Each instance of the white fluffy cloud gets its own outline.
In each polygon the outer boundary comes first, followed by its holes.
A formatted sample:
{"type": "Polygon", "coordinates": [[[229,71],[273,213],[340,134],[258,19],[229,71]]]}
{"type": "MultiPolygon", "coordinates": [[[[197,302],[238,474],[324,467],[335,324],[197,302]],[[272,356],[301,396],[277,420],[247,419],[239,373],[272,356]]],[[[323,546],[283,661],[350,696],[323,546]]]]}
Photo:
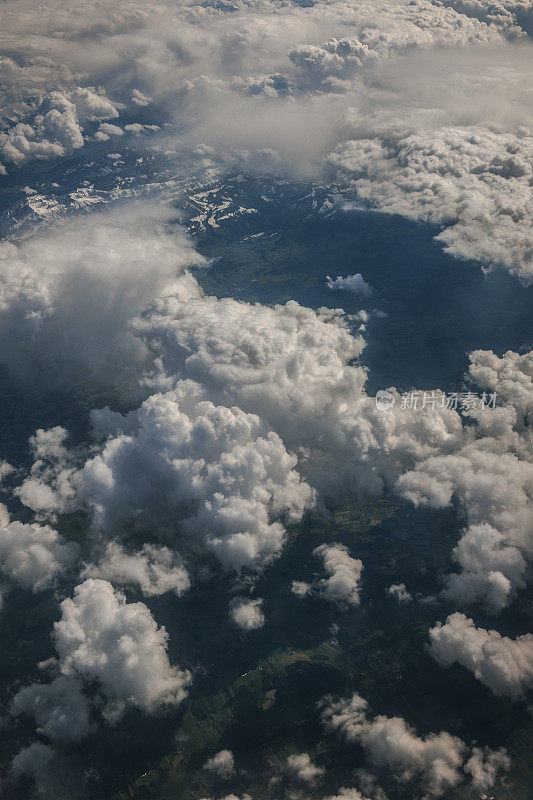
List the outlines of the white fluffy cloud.
{"type": "Polygon", "coordinates": [[[415,465],[423,455],[436,454],[464,439],[460,417],[453,411],[440,407],[430,414],[412,415],[398,404],[392,413],[382,414],[363,390],[367,372],[355,362],[365,343],[351,332],[343,312],[323,309],[314,312],[293,302],[271,308],[259,305],[209,297],[184,302],[170,297],[153,304],[151,312],[135,323],[135,330],[160,357],[150,385],[162,389],[172,387],[178,380],[191,379],[199,382],[213,402],[239,406],[246,412],[258,414],[280,435],[287,447],[299,454],[301,469],[308,481],[317,489],[340,495],[356,482],[363,491],[380,492],[384,479],[393,482],[409,464],[415,465]]]}
{"type": "Polygon", "coordinates": [[[293,581],[291,584],[291,592],[297,597],[301,598],[306,596],[310,593],[312,588],[310,584],[306,582],[300,581],[293,581]]]}
{"type": "Polygon", "coordinates": [[[341,604],[357,605],[360,601],[359,594],[359,582],[363,568],[361,560],[352,558],[349,554],[347,548],[340,544],[323,544],[313,551],[315,555],[322,558],[327,578],[319,580],[316,584],[317,590],[328,600],[341,604]]]}
{"type": "Polygon", "coordinates": [[[205,763],[204,768],[212,772],[220,778],[227,779],[235,772],[235,763],[233,753],[228,750],[222,750],[217,753],[205,763]]]}
{"type": "Polygon", "coordinates": [[[331,158],[340,178],[348,181],[356,189],[359,196],[387,212],[441,225],[443,229],[437,238],[447,251],[460,258],[477,260],[488,267],[502,265],[529,284],[533,279],[533,240],[529,232],[532,226],[531,159],[533,152],[533,139],[525,127],[508,134],[492,132],[477,126],[451,127],[411,134],[383,134],[383,138],[351,140],[340,145],[331,158]]]}
{"type": "Polygon", "coordinates": [[[39,731],[50,738],[65,739],[80,739],[90,731],[90,702],[83,693],[83,682],[94,683],[105,702],[102,713],[111,722],[116,721],[128,707],[135,706],[149,714],[161,706],[176,705],[186,696],[190,674],[170,664],[166,650],[167,636],[165,629],[158,627],[149,610],[143,603],[128,603],[107,581],[88,579],[74,589],[74,597],[61,602],[61,619],[54,624],[53,638],[58,656],[59,675],[49,684],[34,684],[21,690],[15,697],[13,703],[15,712],[30,714],[35,717],[39,731]]]}
{"type": "Polygon", "coordinates": [[[327,284],[328,288],[333,290],[338,289],[343,290],[347,290],[365,297],[370,295],[372,290],[361,274],[357,272],[357,274],[346,276],[347,277],[338,276],[334,279],[328,276],[327,279],[327,284]]]}
{"type": "Polygon", "coordinates": [[[167,234],[168,210],[144,206],[79,217],[50,230],[37,232],[17,243],[4,241],[0,246],[0,334],[11,346],[3,349],[2,358],[15,376],[29,383],[33,391],[90,379],[125,386],[137,380],[136,370],[148,366],[148,354],[142,342],[129,329],[130,320],[144,309],[155,297],[180,290],[184,296],[200,293],[196,284],[185,272],[187,267],[203,262],[179,230],[174,237],[167,234]]]}
{"type": "Polygon", "coordinates": [[[386,589],[387,594],[394,598],[398,603],[409,603],[412,599],[412,595],[408,592],[404,583],[394,584],[390,586],[386,589]]]}
{"type": "Polygon", "coordinates": [[[110,713],[118,713],[129,704],[137,706],[149,714],[162,704],[176,705],[185,697],[189,674],[171,666],[166,652],[167,632],[158,626],[147,607],[141,603],[128,604],[107,581],[89,579],[75,588],[73,599],[66,599],[61,604],[62,617],[54,626],[54,639],[62,673],[66,675],[78,675],[88,680],[97,680],[107,701],[110,713]]]}
{"type": "Polygon", "coordinates": [[[462,740],[444,731],[420,737],[401,717],[369,716],[367,702],[356,693],[351,698],[335,700],[327,696],[321,703],[322,721],[327,729],[340,732],[349,741],[357,742],[363,746],[371,763],[377,767],[387,768],[401,781],[419,780],[426,797],[437,797],[464,784],[467,772],[474,788],[486,790],[499,770],[507,769],[509,765],[508,758],[503,751],[480,750],[476,748],[470,750],[462,740]]]}
{"type": "Polygon", "coordinates": [[[265,616],[262,608],[264,600],[260,598],[254,599],[248,599],[239,597],[233,599],[230,603],[229,610],[230,616],[233,622],[239,627],[245,631],[257,630],[265,624],[265,616]]]}
{"type": "Polygon", "coordinates": [[[291,591],[297,598],[303,598],[312,594],[323,597],[330,602],[335,603],[342,607],[349,605],[358,605],[360,601],[360,588],[359,583],[363,569],[363,564],[361,560],[352,558],[344,545],[337,543],[324,544],[314,549],[313,554],[317,557],[322,559],[323,565],[327,578],[315,578],[311,583],[300,581],[293,581],[291,585],[291,591]]]}
{"type": "Polygon", "coordinates": [[[325,772],[325,768],[315,765],[308,753],[290,755],[287,759],[287,767],[289,772],[301,781],[311,784],[315,783],[325,772]]]}
{"type": "Polygon", "coordinates": [[[186,569],[168,547],[145,544],[139,551],[129,554],[119,542],[109,542],[106,546],[104,553],[97,563],[87,565],[83,572],[83,577],[101,578],[117,585],[137,586],[145,596],[156,596],[171,591],[179,596],[190,587],[190,581],[186,569]]]}
{"type": "Polygon", "coordinates": [[[475,626],[473,620],[460,613],[454,613],[448,617],[444,624],[439,623],[429,631],[431,644],[430,651],[435,660],[443,667],[448,667],[455,663],[459,663],[474,674],[476,678],[489,687],[494,694],[508,696],[515,700],[522,698],[527,690],[533,688],[533,634],[528,634],[512,639],[501,636],[496,630],[486,630],[475,626]]]}
{"type": "MultiPolygon", "coordinates": [[[[75,502],[93,509],[95,524],[106,531],[132,520],[138,529],[150,528],[168,535],[186,537],[203,546],[225,565],[237,569],[263,566],[279,554],[286,532],[281,520],[297,521],[314,501],[314,493],[294,469],[297,459],[286,451],[278,434],[268,430],[257,416],[245,413],[236,407],[216,406],[204,398],[202,388],[191,382],[182,382],[173,391],[153,395],[126,419],[103,413],[104,418],[113,420],[116,432],[105,443],[101,453],[88,460],[84,467],[69,479],[76,488],[75,502]]],[[[56,492],[57,504],[62,505],[62,497],[56,492]]]]}
{"type": "Polygon", "coordinates": [[[64,576],[73,569],[79,556],[79,549],[77,544],[65,541],[56,531],[49,527],[36,524],[26,524],[10,520],[6,507],[0,504],[0,571],[5,578],[17,584],[23,588],[38,592],[53,586],[59,578],[64,576]]]}
{"type": "Polygon", "coordinates": [[[13,713],[17,715],[24,714],[34,717],[37,728],[37,732],[53,740],[64,740],[77,741],[87,736],[91,729],[91,722],[90,718],[91,706],[89,700],[83,693],[80,681],[73,675],[56,677],[50,684],[35,683],[20,690],[13,700],[13,713]]]}
{"type": "Polygon", "coordinates": [[[90,89],[78,87],[75,91],[67,95],[57,91],[51,92],[41,102],[35,115],[29,121],[19,122],[4,132],[0,132],[0,157],[19,166],[33,159],[48,159],[62,156],[83,147],[84,143],[82,122],[104,120],[117,117],[118,112],[108,98],[90,89]]]}
{"type": "Polygon", "coordinates": [[[498,611],[512,600],[518,590],[524,585],[526,565],[533,551],[533,471],[531,441],[527,426],[533,399],[533,373],[531,352],[522,356],[508,351],[501,360],[490,351],[475,351],[471,356],[470,373],[483,390],[496,392],[502,405],[494,410],[472,410],[469,414],[477,425],[464,431],[464,444],[448,454],[435,456],[420,461],[415,469],[401,476],[397,484],[398,491],[416,504],[422,503],[434,507],[445,507],[455,497],[459,499],[467,515],[469,524],[452,555],[462,570],[459,574],[448,576],[443,594],[453,602],[464,605],[480,601],[492,612],[498,611]]]}

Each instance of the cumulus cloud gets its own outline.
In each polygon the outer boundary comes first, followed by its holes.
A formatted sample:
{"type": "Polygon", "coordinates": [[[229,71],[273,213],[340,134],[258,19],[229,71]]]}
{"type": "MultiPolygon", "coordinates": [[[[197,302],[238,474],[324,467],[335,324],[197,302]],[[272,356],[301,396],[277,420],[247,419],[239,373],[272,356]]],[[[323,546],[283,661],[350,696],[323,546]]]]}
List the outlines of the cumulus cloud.
{"type": "Polygon", "coordinates": [[[464,784],[467,772],[471,779],[471,785],[477,789],[487,789],[499,770],[508,768],[508,760],[503,751],[495,752],[486,748],[483,752],[476,748],[470,750],[462,740],[444,731],[419,737],[402,717],[369,716],[367,702],[355,693],[351,698],[335,700],[328,696],[320,703],[322,722],[328,730],[339,731],[349,742],[356,742],[363,746],[371,763],[377,767],[389,769],[400,781],[419,781],[426,797],[437,797],[464,784]]]}
{"type": "Polygon", "coordinates": [[[207,297],[183,302],[173,297],[154,303],[151,312],[135,323],[135,330],[159,356],[153,376],[148,383],[155,388],[168,389],[185,378],[200,382],[213,402],[237,406],[247,412],[259,415],[279,434],[286,446],[300,456],[300,469],[308,482],[320,491],[339,497],[354,484],[370,493],[380,493],[385,481],[392,484],[401,473],[427,456],[449,451],[466,439],[459,414],[440,403],[428,413],[413,415],[398,402],[390,412],[382,414],[364,391],[366,372],[356,361],[363,348],[362,338],[350,332],[349,322],[341,311],[322,309],[315,312],[292,302],[273,308],[231,300],[207,297]]]}
{"type": "Polygon", "coordinates": [[[346,277],[338,276],[334,279],[328,276],[327,277],[327,287],[332,290],[347,290],[365,297],[369,296],[373,292],[371,288],[360,273],[347,276],[346,277]]]}
{"type": "Polygon", "coordinates": [[[56,677],[50,684],[35,683],[19,691],[13,700],[13,713],[17,715],[22,714],[33,716],[37,727],[37,732],[54,740],[63,740],[78,741],[87,736],[91,729],[91,705],[87,697],[83,694],[81,682],[73,675],[56,677]]]}
{"type": "Polygon", "coordinates": [[[68,598],[61,603],[61,619],[54,624],[53,637],[58,657],[59,676],[49,684],[34,684],[21,690],[13,700],[14,712],[34,715],[40,732],[54,739],[80,739],[89,733],[91,703],[83,692],[83,683],[96,684],[104,702],[102,713],[108,721],[115,722],[128,707],[137,707],[149,715],[160,707],[179,704],[186,695],[191,674],[170,664],[166,650],[168,637],[164,628],[158,627],[149,610],[143,603],[127,603],[108,581],[88,579],[74,589],[74,598],[68,598]]]}
{"type": "Polygon", "coordinates": [[[511,762],[504,749],[493,751],[487,749],[483,750],[477,747],[472,747],[472,754],[464,766],[464,772],[471,774],[472,785],[479,791],[483,792],[487,791],[494,785],[499,773],[510,770],[511,762]]]}
{"type": "Polygon", "coordinates": [[[107,581],[88,579],[74,589],[74,599],[66,599],[61,604],[62,617],[54,626],[54,640],[63,675],[76,674],[90,680],[97,679],[113,714],[131,703],[149,714],[162,704],[176,705],[185,697],[190,675],[171,666],[166,652],[167,632],[158,626],[145,605],[141,603],[128,604],[107,581]]]}
{"type": "Polygon", "coordinates": [[[233,753],[228,750],[222,750],[217,753],[205,763],[204,768],[223,779],[229,779],[235,770],[235,763],[233,753]]]}
{"type": "Polygon", "coordinates": [[[408,592],[404,583],[394,584],[390,586],[386,589],[387,594],[394,598],[398,603],[409,603],[412,599],[412,595],[408,592]]]}
{"type": "Polygon", "coordinates": [[[14,376],[29,383],[34,390],[61,386],[88,379],[115,384],[126,385],[137,380],[135,371],[148,365],[149,356],[144,345],[129,329],[130,320],[158,296],[182,290],[185,297],[191,292],[199,294],[198,286],[185,274],[188,267],[203,261],[179,231],[169,237],[166,225],[168,210],[146,206],[78,217],[50,230],[36,232],[17,243],[4,241],[0,246],[0,334],[11,345],[3,349],[2,359],[14,376]]]}
{"type": "Polygon", "coordinates": [[[312,552],[323,559],[324,569],[328,577],[318,581],[315,585],[319,593],[329,600],[341,604],[358,605],[360,601],[359,594],[359,582],[363,568],[362,560],[351,558],[348,552],[347,548],[340,544],[322,544],[312,552]]]}
{"type": "Polygon", "coordinates": [[[10,520],[6,507],[0,504],[0,571],[4,577],[22,587],[37,592],[53,587],[59,578],[68,574],[75,566],[79,556],[79,548],[77,544],[65,541],[56,531],[49,527],[36,524],[26,524],[10,520]]]}
{"type": "Polygon", "coordinates": [[[289,772],[301,781],[311,784],[315,783],[325,772],[325,768],[315,765],[308,753],[290,755],[287,759],[287,767],[289,772]]]}
{"type": "Polygon", "coordinates": [[[528,634],[512,639],[502,636],[496,631],[476,627],[473,620],[460,613],[454,613],[448,617],[444,624],[439,623],[429,631],[431,654],[441,666],[448,667],[455,663],[459,663],[471,672],[495,694],[509,697],[514,700],[523,698],[526,691],[533,687],[533,634],[528,634]]]}
{"type": "Polygon", "coordinates": [[[0,156],[19,167],[31,159],[48,159],[63,156],[83,147],[84,143],[82,122],[104,120],[117,117],[118,112],[108,98],[89,89],[78,87],[75,91],[67,95],[57,91],[50,93],[42,100],[34,117],[27,121],[17,123],[5,132],[0,132],[0,156]]]}
{"type": "Polygon", "coordinates": [[[426,131],[414,134],[348,141],[339,146],[331,158],[340,178],[348,181],[357,191],[359,197],[374,204],[384,211],[438,224],[444,228],[437,237],[448,252],[463,259],[477,260],[490,267],[502,265],[528,283],[533,279],[532,253],[533,242],[527,231],[531,229],[531,155],[533,151],[533,140],[526,128],[507,134],[491,132],[478,126],[446,127],[438,131],[426,131]]]}
{"type": "MultiPolygon", "coordinates": [[[[131,520],[138,529],[149,527],[161,533],[177,531],[205,548],[224,564],[238,570],[244,567],[262,567],[279,553],[286,533],[281,520],[297,521],[314,501],[314,493],[294,469],[297,459],[286,451],[279,436],[268,429],[257,416],[245,413],[236,407],[216,406],[204,398],[202,388],[191,382],[182,382],[173,391],[153,395],[124,422],[133,430],[128,434],[121,429],[105,442],[102,452],[86,462],[82,469],[69,479],[76,488],[75,502],[93,509],[96,526],[108,531],[131,520]]],[[[62,498],[56,493],[57,503],[62,504],[62,498]]]]}
{"type": "Polygon", "coordinates": [[[11,767],[14,775],[17,777],[21,775],[28,775],[37,780],[42,771],[47,765],[53,757],[54,751],[48,746],[40,742],[35,742],[20,751],[13,759],[11,767]]]}
{"type": "Polygon", "coordinates": [[[468,413],[477,425],[465,431],[464,444],[447,455],[441,455],[420,461],[414,471],[409,471],[399,478],[397,485],[399,492],[416,504],[422,503],[434,507],[445,507],[455,497],[459,499],[467,515],[469,525],[452,553],[462,572],[447,578],[443,595],[461,606],[481,601],[489,611],[496,612],[509,603],[524,583],[527,562],[533,549],[532,479],[531,441],[527,431],[527,420],[531,410],[533,394],[533,374],[531,352],[523,356],[510,352],[500,359],[490,351],[475,351],[471,356],[470,373],[483,389],[500,394],[502,405],[493,410],[474,409],[468,413]]]}
{"type": "Polygon", "coordinates": [[[316,578],[311,582],[293,581],[291,585],[291,592],[300,599],[313,594],[323,597],[329,601],[342,607],[348,605],[358,605],[360,601],[359,593],[360,589],[359,583],[363,568],[362,561],[352,558],[344,545],[337,543],[324,544],[314,549],[313,554],[322,559],[327,578],[316,578]]]}
{"type": "Polygon", "coordinates": [[[265,617],[262,608],[264,602],[262,598],[253,599],[239,598],[232,599],[229,608],[230,616],[233,622],[239,627],[245,631],[250,631],[255,630],[263,626],[265,622],[265,617]]]}
{"type": "Polygon", "coordinates": [[[6,161],[10,161],[19,166],[32,159],[47,159],[64,155],[82,147],[84,143],[82,132],[78,119],[75,105],[59,92],[52,92],[41,105],[39,112],[30,123],[19,122],[6,132],[0,133],[0,154],[6,161]]]}
{"type": "Polygon", "coordinates": [[[176,556],[168,547],[145,544],[139,551],[129,554],[119,542],[108,542],[101,558],[97,563],[87,565],[83,571],[83,577],[101,578],[110,582],[115,585],[137,586],[145,596],[157,596],[171,591],[179,596],[191,586],[187,571],[176,556]]]}
{"type": "Polygon", "coordinates": [[[301,581],[293,581],[291,585],[291,592],[297,597],[301,598],[307,596],[311,591],[311,586],[309,583],[301,581]]]}
{"type": "Polygon", "coordinates": [[[95,134],[95,138],[100,141],[108,141],[111,136],[122,136],[124,132],[119,126],[108,123],[100,123],[98,130],[95,134]]]}

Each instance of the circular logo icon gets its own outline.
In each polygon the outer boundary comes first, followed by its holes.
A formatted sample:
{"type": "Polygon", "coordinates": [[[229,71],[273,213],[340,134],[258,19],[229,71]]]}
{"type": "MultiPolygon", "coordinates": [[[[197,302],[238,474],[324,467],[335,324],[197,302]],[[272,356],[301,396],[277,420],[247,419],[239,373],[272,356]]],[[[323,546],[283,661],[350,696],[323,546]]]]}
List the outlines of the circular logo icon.
{"type": "Polygon", "coordinates": [[[389,392],[385,390],[378,390],[375,397],[376,405],[377,409],[381,410],[385,410],[392,407],[395,403],[395,397],[389,392]]]}

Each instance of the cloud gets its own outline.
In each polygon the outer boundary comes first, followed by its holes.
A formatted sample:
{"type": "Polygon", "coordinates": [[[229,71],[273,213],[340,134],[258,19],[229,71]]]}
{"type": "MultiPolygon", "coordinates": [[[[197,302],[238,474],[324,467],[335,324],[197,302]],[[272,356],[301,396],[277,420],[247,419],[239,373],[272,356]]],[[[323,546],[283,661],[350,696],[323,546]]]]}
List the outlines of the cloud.
{"type": "Polygon", "coordinates": [[[369,800],[369,798],[365,797],[361,794],[359,790],[352,788],[342,787],[337,795],[328,797],[323,800],[369,800]]]}
{"type": "Polygon", "coordinates": [[[349,742],[358,742],[364,748],[371,763],[377,767],[389,769],[401,782],[415,780],[420,783],[426,797],[437,797],[457,788],[465,782],[465,771],[471,778],[472,786],[476,789],[486,789],[490,784],[490,776],[494,781],[498,769],[508,769],[508,760],[502,750],[497,753],[486,748],[483,752],[476,748],[470,750],[462,740],[444,731],[420,737],[401,717],[369,716],[367,702],[356,693],[351,698],[335,700],[328,696],[320,704],[323,723],[327,729],[340,732],[349,742]]]}
{"type": "Polygon", "coordinates": [[[344,277],[338,276],[335,280],[328,276],[327,277],[327,287],[332,290],[347,290],[365,297],[371,294],[372,290],[361,274],[355,274],[344,277]]]}
{"type": "MultiPolygon", "coordinates": [[[[244,793],[240,796],[238,796],[234,794],[229,794],[219,799],[221,800],[252,800],[249,794],[245,793],[244,793]]],[[[203,798],[200,800],[213,800],[210,798],[203,798]]]]}
{"type": "Polygon", "coordinates": [[[469,373],[481,389],[490,392],[496,392],[500,400],[512,406],[516,411],[517,415],[515,424],[519,430],[523,430],[533,412],[533,350],[521,355],[509,350],[501,358],[491,351],[475,350],[470,355],[469,373]]]}
{"type": "MultiPolygon", "coordinates": [[[[204,296],[186,266],[197,258],[186,241],[167,235],[159,218],[139,222],[136,210],[130,216],[123,212],[84,221],[75,242],[78,261],[67,266],[76,274],[75,291],[58,291],[55,277],[46,280],[17,266],[0,323],[13,347],[7,350],[14,371],[28,370],[35,382],[44,363],[51,378],[49,353],[58,353],[56,373],[69,382],[82,370],[124,385],[127,375],[144,376],[144,392],[155,392],[139,409],[125,416],[103,409],[91,415],[96,436],[110,438],[92,451],[80,469],[80,454],[61,448],[48,454],[36,437],[32,442],[36,458],[30,474],[17,491],[18,497],[38,514],[87,507],[97,528],[107,530],[133,520],[155,532],[201,543],[225,565],[237,569],[263,566],[280,553],[287,523],[299,520],[315,498],[315,490],[336,501],[352,486],[376,495],[386,484],[412,502],[442,508],[458,498],[470,525],[453,553],[461,572],[446,579],[445,596],[458,604],[481,602],[496,612],[509,602],[523,583],[527,558],[532,549],[530,447],[523,419],[531,410],[531,356],[508,353],[501,359],[487,350],[472,353],[471,375],[482,387],[501,393],[502,403],[495,409],[468,411],[467,420],[436,397],[435,407],[413,415],[392,389],[395,406],[383,413],[365,393],[366,372],[356,361],[364,346],[341,311],[307,309],[294,302],[272,307],[204,296]],[[100,236],[114,271],[100,254],[101,271],[87,281],[78,279],[100,236]],[[94,298],[93,313],[74,313],[82,295],[94,298]],[[159,276],[147,267],[151,252],[158,252],[159,276]],[[139,273],[144,277],[132,296],[129,286],[139,273]],[[89,250],[81,256],[80,237],[89,250]],[[96,300],[105,296],[109,311],[96,300]],[[65,363],[65,351],[77,357],[65,363]]],[[[58,256],[55,240],[74,243],[77,226],[58,229],[51,254],[58,256]]],[[[67,432],[57,429],[45,437],[65,438],[67,432]]]]}
{"type": "Polygon", "coordinates": [[[50,93],[42,100],[35,115],[28,121],[15,124],[5,132],[0,132],[0,156],[19,167],[33,159],[47,159],[61,157],[83,147],[84,143],[82,122],[88,121],[92,122],[118,117],[118,112],[108,98],[89,89],[78,87],[74,92],[67,94],[56,91],[50,93]]]}
{"type": "Polygon", "coordinates": [[[132,102],[136,105],[140,107],[144,107],[150,104],[151,99],[138,90],[133,88],[132,93],[132,102]]]}
{"type": "Polygon", "coordinates": [[[65,739],[81,739],[90,731],[90,702],[83,692],[83,683],[95,684],[105,703],[101,713],[110,722],[116,722],[128,707],[137,707],[149,715],[161,707],[177,705],[185,698],[191,674],[170,664],[166,650],[168,637],[164,628],[158,627],[149,610],[143,603],[127,603],[108,581],[88,579],[74,589],[74,597],[61,602],[61,619],[54,624],[53,637],[58,657],[59,676],[49,684],[34,684],[21,690],[13,700],[14,712],[30,714],[35,717],[39,731],[50,738],[65,739]]]}
{"type": "Polygon", "coordinates": [[[485,390],[497,393],[500,406],[495,409],[473,410],[467,413],[475,423],[475,427],[465,428],[464,444],[449,453],[420,461],[414,471],[409,471],[400,477],[397,484],[398,491],[416,504],[444,507],[455,497],[459,500],[468,518],[469,525],[452,553],[461,570],[460,574],[447,576],[443,595],[459,606],[480,602],[491,612],[497,612],[511,601],[518,590],[524,585],[527,562],[533,549],[532,480],[531,443],[527,430],[527,419],[533,405],[533,372],[530,353],[521,356],[509,351],[500,359],[490,351],[476,351],[470,355],[470,375],[485,390]]]}
{"type": "Polygon", "coordinates": [[[235,763],[233,753],[228,750],[222,750],[209,759],[203,767],[211,772],[212,772],[220,778],[227,779],[231,777],[235,770],[235,763]]]}
{"type": "Polygon", "coordinates": [[[487,791],[494,785],[499,773],[510,770],[511,762],[504,749],[496,751],[492,751],[485,749],[484,751],[477,747],[472,747],[472,754],[466,763],[464,769],[465,772],[470,774],[473,786],[479,791],[487,791]]]}
{"type": "Polygon", "coordinates": [[[98,128],[98,130],[95,134],[95,138],[100,141],[108,141],[111,136],[122,136],[124,132],[120,127],[109,123],[101,123],[98,128]]]}
{"type": "Polygon", "coordinates": [[[453,556],[463,572],[447,577],[444,595],[459,604],[483,603],[489,611],[496,612],[505,606],[524,583],[526,564],[521,548],[529,550],[531,538],[530,503],[529,487],[532,476],[531,464],[512,453],[503,452],[503,442],[495,439],[481,439],[448,456],[438,456],[420,463],[413,472],[406,473],[397,481],[400,492],[416,504],[422,503],[434,507],[443,507],[449,504],[454,494],[459,497],[466,509],[471,524],[453,551],[453,556]]]}
{"type": "Polygon", "coordinates": [[[83,694],[81,682],[73,675],[56,677],[50,684],[35,683],[22,689],[15,695],[12,705],[13,713],[17,715],[24,714],[34,717],[37,728],[37,732],[53,740],[78,741],[87,736],[91,729],[91,704],[87,697],[83,694]]]}
{"type": "Polygon", "coordinates": [[[291,585],[291,592],[297,597],[301,598],[307,596],[311,591],[311,586],[309,583],[300,581],[293,581],[291,585]]]}
{"type": "Polygon", "coordinates": [[[230,602],[229,611],[232,621],[239,627],[246,631],[256,630],[263,626],[265,622],[265,617],[262,608],[264,602],[262,598],[252,599],[239,598],[235,598],[230,602]]]}
{"type": "Polygon", "coordinates": [[[43,388],[68,387],[79,380],[126,386],[137,381],[136,371],[149,365],[150,357],[144,345],[129,329],[130,320],[145,309],[155,297],[178,291],[200,294],[198,287],[186,273],[188,266],[202,264],[202,260],[179,230],[174,237],[167,234],[168,209],[132,206],[127,209],[117,208],[111,212],[78,217],[49,230],[37,231],[17,243],[5,241],[0,245],[0,334],[11,345],[3,349],[2,359],[14,376],[36,391],[43,388]]]}
{"type": "Polygon", "coordinates": [[[93,509],[96,527],[109,531],[132,520],[138,529],[152,528],[162,533],[176,531],[203,546],[223,564],[238,570],[244,567],[261,568],[279,554],[286,533],[281,520],[298,521],[307,507],[314,503],[314,493],[294,469],[297,459],[286,451],[279,436],[268,429],[257,416],[248,414],[235,407],[216,406],[203,398],[202,387],[191,382],[182,382],[173,391],[152,395],[125,423],[133,427],[132,433],[117,432],[105,442],[101,453],[88,460],[85,465],[71,480],[77,487],[76,503],[93,509]]]}
{"type": "Polygon", "coordinates": [[[340,544],[322,544],[312,552],[323,559],[324,569],[329,578],[318,580],[315,585],[319,593],[332,602],[342,604],[358,605],[360,601],[359,594],[359,582],[363,568],[361,560],[352,558],[349,554],[347,548],[340,544]]]}
{"type": "Polygon", "coordinates": [[[448,667],[457,662],[471,672],[496,695],[507,696],[514,700],[522,699],[527,690],[533,688],[533,634],[528,634],[512,639],[502,636],[496,631],[475,627],[473,620],[460,613],[454,613],[448,617],[444,624],[439,623],[429,631],[431,644],[430,653],[441,666],[448,667]]]}
{"type": "Polygon", "coordinates": [[[501,265],[527,283],[533,281],[533,266],[531,260],[533,241],[526,232],[532,223],[530,204],[531,156],[533,152],[533,139],[526,129],[519,128],[513,133],[495,133],[478,126],[458,127],[449,126],[436,131],[424,131],[414,134],[396,133],[388,136],[348,141],[339,146],[330,158],[339,178],[349,182],[360,198],[374,204],[384,212],[400,214],[409,218],[441,225],[443,229],[437,237],[447,251],[462,259],[478,260],[489,267],[501,265]]]}
{"type": "Polygon", "coordinates": [[[79,557],[79,548],[77,544],[65,541],[56,531],[49,527],[36,524],[26,524],[10,520],[6,507],[0,504],[0,570],[3,576],[23,588],[38,592],[54,587],[59,577],[64,577],[75,567],[79,557]]]}
{"type": "Polygon", "coordinates": [[[329,576],[323,579],[315,578],[311,583],[299,581],[293,581],[291,585],[291,592],[300,599],[313,594],[321,596],[327,600],[342,607],[349,605],[358,605],[360,601],[359,594],[360,590],[359,583],[363,569],[363,565],[361,561],[350,556],[346,547],[338,543],[324,544],[314,549],[312,554],[322,559],[325,573],[329,576]]]}
{"type": "Polygon", "coordinates": [[[5,133],[0,133],[0,155],[7,161],[19,166],[32,159],[48,159],[64,155],[82,147],[84,141],[75,106],[67,97],[59,92],[53,92],[47,97],[30,123],[17,123],[5,133]]]}
{"type": "Polygon", "coordinates": [[[390,586],[386,589],[387,594],[394,598],[398,603],[409,603],[412,599],[412,595],[407,591],[404,582],[399,584],[394,584],[390,586]]]}
{"type": "Polygon", "coordinates": [[[12,771],[15,776],[28,775],[37,780],[42,772],[53,758],[54,752],[52,748],[40,742],[35,742],[20,751],[13,759],[11,766],[12,771]]]}
{"type": "MultiPolygon", "coordinates": [[[[445,596],[458,604],[481,602],[495,612],[509,602],[523,583],[526,563],[532,548],[530,451],[524,419],[531,409],[531,356],[508,353],[501,359],[487,350],[472,353],[471,375],[482,387],[501,394],[502,403],[496,409],[468,411],[467,418],[444,404],[438,391],[435,406],[413,415],[394,390],[395,406],[383,413],[365,393],[366,372],[356,361],[364,346],[341,311],[307,309],[294,302],[272,307],[204,296],[186,268],[196,257],[188,244],[167,235],[159,219],[140,222],[136,210],[87,219],[75,243],[79,255],[81,237],[91,258],[100,235],[115,272],[100,255],[101,272],[86,282],[75,278],[76,291],[57,291],[56,279],[23,279],[24,271],[17,266],[0,323],[14,347],[7,350],[14,371],[27,370],[35,382],[44,363],[51,378],[49,353],[58,353],[56,374],[68,382],[82,370],[124,385],[128,375],[144,378],[144,392],[155,392],[140,408],[124,416],[106,409],[91,413],[96,438],[110,437],[84,457],[58,443],[67,436],[59,427],[32,440],[36,463],[16,494],[29,507],[41,514],[87,507],[96,528],[109,531],[132,520],[159,535],[179,534],[179,541],[200,542],[225,565],[236,569],[264,566],[281,551],[286,523],[299,520],[315,498],[315,490],[336,501],[352,486],[376,495],[387,485],[414,503],[443,508],[457,498],[468,516],[469,527],[453,553],[461,572],[446,579],[445,596]],[[82,295],[94,298],[93,315],[74,313],[82,295]],[[158,252],[159,278],[147,267],[150,252],[158,252]],[[148,282],[127,297],[138,273],[148,282]],[[110,312],[105,311],[96,299],[105,295],[110,312]],[[66,351],[78,358],[64,363],[66,351]]],[[[77,226],[59,228],[50,256],[58,254],[55,241],[74,243],[77,226]]],[[[77,275],[85,269],[77,262],[68,266],[77,275]]]]}
{"type": "Polygon", "coordinates": [[[168,547],[145,544],[138,552],[128,553],[119,542],[108,542],[101,558],[97,563],[87,565],[83,571],[82,576],[105,579],[115,585],[138,586],[144,596],[159,596],[172,590],[178,597],[190,587],[189,575],[177,556],[168,547]]]}
{"type": "Polygon", "coordinates": [[[325,768],[317,766],[313,763],[308,753],[288,755],[287,762],[287,767],[290,773],[300,780],[307,783],[312,784],[316,782],[325,772],[325,768]]]}
{"type": "MultiPolygon", "coordinates": [[[[107,430],[109,436],[100,453],[88,459],[82,469],[74,471],[63,448],[46,454],[35,449],[37,457],[29,477],[16,492],[23,502],[37,511],[68,510],[84,506],[93,511],[95,526],[108,531],[133,520],[137,528],[150,528],[161,533],[178,530],[181,536],[200,543],[224,564],[238,570],[244,567],[262,567],[279,554],[286,533],[281,520],[298,521],[307,507],[314,502],[314,493],[295,471],[296,458],[286,451],[279,436],[268,429],[256,415],[247,414],[236,407],[216,406],[204,399],[202,387],[189,381],[178,383],[173,391],[153,395],[126,418],[108,411],[93,414],[93,423],[100,434],[107,430]]],[[[59,439],[66,433],[61,430],[55,434],[59,439]]],[[[46,433],[38,432],[39,442],[46,433]]]]}
{"type": "Polygon", "coordinates": [[[74,589],[74,598],[64,600],[61,604],[62,617],[54,626],[54,640],[63,674],[77,674],[88,680],[98,680],[111,712],[115,713],[130,704],[138,707],[147,713],[151,713],[162,704],[176,705],[185,697],[190,675],[170,665],[166,651],[167,635],[164,628],[159,628],[145,605],[141,603],[128,604],[107,581],[88,579],[74,589]]]}

